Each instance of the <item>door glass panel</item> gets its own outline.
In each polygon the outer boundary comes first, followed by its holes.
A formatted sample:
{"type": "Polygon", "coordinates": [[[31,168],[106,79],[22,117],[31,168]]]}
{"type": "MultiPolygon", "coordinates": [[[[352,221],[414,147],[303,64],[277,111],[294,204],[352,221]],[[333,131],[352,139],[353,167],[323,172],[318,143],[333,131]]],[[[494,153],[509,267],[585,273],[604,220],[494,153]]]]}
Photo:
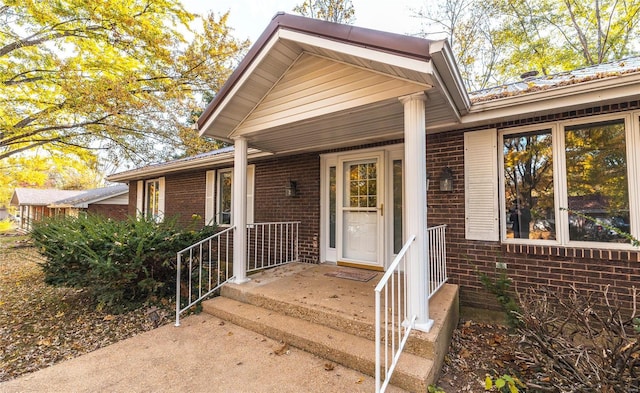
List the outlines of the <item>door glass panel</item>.
{"type": "Polygon", "coordinates": [[[394,160],[393,163],[393,234],[393,244],[394,254],[397,254],[401,249],[403,245],[403,219],[402,215],[403,193],[402,166],[402,160],[394,160]]]}
{"type": "Polygon", "coordinates": [[[336,248],[336,166],[329,167],[329,248],[336,248]]]}
{"type": "Polygon", "coordinates": [[[349,165],[348,171],[349,193],[345,195],[345,205],[351,207],[377,207],[377,175],[376,162],[370,163],[346,164],[349,165]]]}
{"type": "Polygon", "coordinates": [[[377,231],[378,221],[377,212],[359,211],[345,211],[343,218],[343,256],[346,258],[366,262],[376,262],[377,258],[377,231]]]}
{"type": "Polygon", "coordinates": [[[378,180],[377,159],[344,162],[344,192],[342,212],[342,257],[353,261],[370,264],[377,264],[378,254],[379,217],[378,208],[378,180]]]}

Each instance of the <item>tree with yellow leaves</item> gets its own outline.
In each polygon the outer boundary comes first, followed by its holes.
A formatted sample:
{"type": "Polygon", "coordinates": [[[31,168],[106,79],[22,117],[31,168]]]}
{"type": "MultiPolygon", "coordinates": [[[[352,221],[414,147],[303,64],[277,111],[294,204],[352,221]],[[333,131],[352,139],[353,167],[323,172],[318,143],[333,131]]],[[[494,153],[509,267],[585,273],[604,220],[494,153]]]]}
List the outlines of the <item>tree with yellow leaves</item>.
{"type": "Polygon", "coordinates": [[[337,23],[352,24],[355,19],[355,9],[352,4],[351,0],[305,0],[303,3],[294,7],[293,11],[307,17],[324,20],[337,23]]]}
{"type": "MultiPolygon", "coordinates": [[[[249,45],[234,38],[227,24],[227,15],[203,17],[204,33],[191,32],[189,26],[197,16],[186,12],[178,0],[2,0],[0,6],[0,160],[37,151],[47,153],[51,157],[80,156],[82,151],[101,152],[115,165],[130,162],[137,164],[169,158],[186,149],[185,142],[193,131],[189,130],[192,114],[204,106],[201,98],[203,94],[214,94],[227,78],[236,61],[249,45]]],[[[211,146],[204,145],[197,149],[208,150],[211,146]]]]}

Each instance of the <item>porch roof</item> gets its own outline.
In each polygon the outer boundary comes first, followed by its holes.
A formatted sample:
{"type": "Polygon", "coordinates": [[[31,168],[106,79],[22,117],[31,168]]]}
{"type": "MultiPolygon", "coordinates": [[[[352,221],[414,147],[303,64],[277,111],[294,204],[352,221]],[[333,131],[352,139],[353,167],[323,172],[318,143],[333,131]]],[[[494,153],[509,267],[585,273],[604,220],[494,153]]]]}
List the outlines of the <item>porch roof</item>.
{"type": "Polygon", "coordinates": [[[451,49],[446,41],[434,41],[280,13],[275,17],[201,116],[196,125],[201,134],[228,141],[240,136],[247,139],[251,147],[275,153],[283,153],[346,146],[402,137],[404,124],[403,109],[399,96],[423,92],[427,95],[428,124],[443,126],[458,123],[461,116],[469,110],[470,103],[452,55],[451,49]],[[311,70],[323,68],[317,77],[309,76],[311,70]],[[297,87],[295,95],[285,88],[287,84],[297,87]],[[352,73],[336,83],[337,76],[352,73]],[[300,81],[305,82],[307,87],[301,86],[300,81]]]}

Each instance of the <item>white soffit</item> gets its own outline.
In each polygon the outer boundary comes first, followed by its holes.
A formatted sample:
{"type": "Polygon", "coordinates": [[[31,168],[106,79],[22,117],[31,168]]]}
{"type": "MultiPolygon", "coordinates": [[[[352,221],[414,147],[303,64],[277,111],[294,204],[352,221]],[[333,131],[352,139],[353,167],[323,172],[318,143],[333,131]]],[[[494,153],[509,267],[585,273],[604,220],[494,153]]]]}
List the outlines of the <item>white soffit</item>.
{"type": "Polygon", "coordinates": [[[287,71],[303,53],[310,53],[379,73],[408,82],[412,82],[423,86],[423,90],[427,90],[434,83],[432,65],[430,61],[419,60],[321,37],[289,30],[283,28],[278,30],[264,46],[202,128],[200,133],[222,139],[229,140],[233,132],[256,108],[287,71]]]}
{"type": "MultiPolygon", "coordinates": [[[[318,123],[328,121],[329,118],[337,119],[336,114],[384,101],[395,100],[399,97],[425,91],[432,86],[425,84],[408,81],[322,57],[305,53],[297,59],[294,64],[273,87],[270,91],[233,132],[232,136],[247,135],[316,118],[318,123]]],[[[377,114],[369,114],[373,117],[377,114]]]]}

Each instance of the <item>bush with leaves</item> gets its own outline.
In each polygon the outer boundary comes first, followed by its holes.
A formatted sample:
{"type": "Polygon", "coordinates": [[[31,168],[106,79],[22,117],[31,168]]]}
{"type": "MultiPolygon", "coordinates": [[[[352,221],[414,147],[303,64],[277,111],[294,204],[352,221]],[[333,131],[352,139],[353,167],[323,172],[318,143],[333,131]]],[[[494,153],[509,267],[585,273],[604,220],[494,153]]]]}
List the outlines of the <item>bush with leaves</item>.
{"type": "Polygon", "coordinates": [[[535,380],[526,384],[535,391],[570,392],[592,392],[619,393],[640,392],[640,333],[636,323],[637,289],[632,289],[633,308],[630,312],[621,308],[617,295],[610,292],[608,286],[598,291],[581,291],[572,285],[568,293],[543,289],[531,289],[520,295],[520,318],[522,322],[519,332],[522,336],[521,347],[516,357],[537,374],[535,380]]]}
{"type": "Polygon", "coordinates": [[[121,311],[138,305],[152,295],[164,296],[173,294],[175,284],[176,252],[210,235],[216,230],[212,227],[205,227],[199,230],[180,228],[175,219],[166,219],[161,224],[150,220],[130,218],[122,221],[112,220],[97,216],[88,215],[84,217],[51,218],[35,223],[31,235],[38,250],[46,259],[41,265],[45,276],[45,282],[51,285],[87,289],[97,303],[97,308],[107,308],[115,312],[121,311]]]}
{"type": "Polygon", "coordinates": [[[519,307],[515,298],[510,290],[512,280],[507,276],[506,271],[502,270],[499,274],[496,270],[495,275],[491,276],[485,273],[481,273],[479,278],[484,287],[495,296],[505,314],[507,324],[512,328],[516,328],[519,326],[520,322],[516,314],[519,310],[519,307]]]}

